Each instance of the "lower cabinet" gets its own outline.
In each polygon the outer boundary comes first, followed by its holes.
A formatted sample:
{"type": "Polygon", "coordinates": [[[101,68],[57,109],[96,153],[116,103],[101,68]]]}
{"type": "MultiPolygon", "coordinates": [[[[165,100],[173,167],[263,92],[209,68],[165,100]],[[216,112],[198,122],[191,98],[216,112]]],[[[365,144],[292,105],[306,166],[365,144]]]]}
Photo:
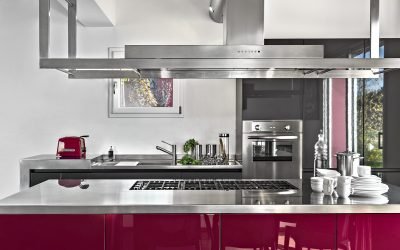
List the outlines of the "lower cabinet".
{"type": "Polygon", "coordinates": [[[334,250],[373,250],[400,249],[400,214],[322,214],[318,215],[310,214],[160,214],[114,214],[112,215],[0,215],[0,249],[11,250],[155,250],[163,249],[168,250],[220,250],[247,249],[274,250],[281,249],[290,250],[313,249],[334,250]]]}
{"type": "Polygon", "coordinates": [[[338,237],[338,249],[345,250],[389,250],[400,249],[400,214],[348,214],[346,215],[338,215],[337,231],[338,237]]]}
{"type": "Polygon", "coordinates": [[[162,214],[158,215],[154,214],[148,215],[106,215],[106,250],[154,250],[158,249],[179,250],[217,250],[219,249],[220,215],[196,214],[185,214],[173,215],[162,214]]]}
{"type": "Polygon", "coordinates": [[[0,249],[9,250],[104,250],[105,230],[105,215],[0,215],[0,249]]]}
{"type": "Polygon", "coordinates": [[[221,241],[222,249],[260,249],[264,250],[271,249],[325,249],[336,249],[336,215],[304,215],[306,214],[290,215],[257,214],[251,215],[247,214],[241,215],[231,214],[233,215],[221,215],[221,226],[222,230],[221,237],[221,241]]]}

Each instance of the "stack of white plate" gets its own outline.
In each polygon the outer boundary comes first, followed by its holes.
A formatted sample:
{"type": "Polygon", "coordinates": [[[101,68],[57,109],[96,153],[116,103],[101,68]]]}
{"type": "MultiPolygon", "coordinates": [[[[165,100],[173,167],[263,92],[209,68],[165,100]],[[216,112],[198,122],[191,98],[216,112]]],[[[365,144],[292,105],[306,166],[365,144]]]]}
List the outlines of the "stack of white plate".
{"type": "Polygon", "coordinates": [[[368,197],[376,197],[388,192],[389,188],[387,185],[382,183],[381,178],[378,178],[380,177],[373,175],[369,175],[371,176],[358,177],[354,177],[354,178],[351,183],[352,191],[353,189],[353,196],[368,197]]]}

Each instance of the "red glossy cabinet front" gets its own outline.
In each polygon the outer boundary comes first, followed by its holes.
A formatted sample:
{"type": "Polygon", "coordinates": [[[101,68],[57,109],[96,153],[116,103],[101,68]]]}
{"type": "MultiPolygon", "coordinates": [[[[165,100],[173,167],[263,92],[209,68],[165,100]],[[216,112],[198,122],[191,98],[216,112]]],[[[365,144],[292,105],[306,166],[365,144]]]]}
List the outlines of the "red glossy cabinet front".
{"type": "Polygon", "coordinates": [[[104,225],[104,215],[0,215],[0,249],[9,250],[104,250],[104,234],[105,230],[104,225]]]}
{"type": "Polygon", "coordinates": [[[400,214],[347,214],[345,215],[338,215],[337,231],[338,237],[338,249],[345,250],[389,250],[400,249],[400,214]]]}
{"type": "Polygon", "coordinates": [[[138,215],[106,215],[106,250],[154,250],[158,249],[179,250],[187,249],[190,250],[215,250],[219,249],[220,215],[196,214],[181,214],[177,215],[171,214],[158,214],[138,215]]]}
{"type": "Polygon", "coordinates": [[[221,237],[221,241],[222,249],[226,250],[231,249],[299,249],[336,249],[336,215],[270,215],[266,214],[254,215],[249,214],[245,215],[233,215],[222,215],[221,220],[221,226],[222,230],[221,237]]]}

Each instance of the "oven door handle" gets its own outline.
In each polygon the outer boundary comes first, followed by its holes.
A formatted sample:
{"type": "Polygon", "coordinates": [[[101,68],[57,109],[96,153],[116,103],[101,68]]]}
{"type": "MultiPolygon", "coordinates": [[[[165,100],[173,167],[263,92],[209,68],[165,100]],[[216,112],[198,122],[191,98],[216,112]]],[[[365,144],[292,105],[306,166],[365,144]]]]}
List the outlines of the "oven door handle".
{"type": "Polygon", "coordinates": [[[278,135],[274,136],[248,136],[248,139],[253,140],[269,139],[270,140],[296,140],[300,137],[296,136],[282,135],[278,135]]]}

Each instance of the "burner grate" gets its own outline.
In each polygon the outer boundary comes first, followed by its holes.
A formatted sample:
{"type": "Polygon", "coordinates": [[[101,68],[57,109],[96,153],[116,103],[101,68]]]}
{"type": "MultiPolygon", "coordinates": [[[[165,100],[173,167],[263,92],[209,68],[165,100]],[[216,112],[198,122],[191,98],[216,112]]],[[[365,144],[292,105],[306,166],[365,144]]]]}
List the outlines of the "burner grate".
{"type": "Polygon", "coordinates": [[[136,181],[134,185],[129,190],[249,190],[272,191],[279,191],[294,190],[298,190],[298,188],[286,181],[276,180],[252,180],[254,181],[246,180],[179,180],[154,180],[150,181],[144,180],[146,181],[136,181]]]}

